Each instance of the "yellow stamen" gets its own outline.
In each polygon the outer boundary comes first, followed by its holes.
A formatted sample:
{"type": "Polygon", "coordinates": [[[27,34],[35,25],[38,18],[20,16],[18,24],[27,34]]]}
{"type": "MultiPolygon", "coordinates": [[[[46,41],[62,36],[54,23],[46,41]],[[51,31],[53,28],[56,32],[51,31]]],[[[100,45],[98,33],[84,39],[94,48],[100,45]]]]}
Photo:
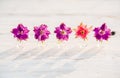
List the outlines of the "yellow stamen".
{"type": "Polygon", "coordinates": [[[85,31],[83,30],[79,32],[82,34],[84,34],[85,31]]]}
{"type": "Polygon", "coordinates": [[[63,30],[62,29],[61,34],[65,35],[67,33],[63,30]]]}
{"type": "Polygon", "coordinates": [[[40,34],[43,34],[43,31],[41,29],[40,34]]]}

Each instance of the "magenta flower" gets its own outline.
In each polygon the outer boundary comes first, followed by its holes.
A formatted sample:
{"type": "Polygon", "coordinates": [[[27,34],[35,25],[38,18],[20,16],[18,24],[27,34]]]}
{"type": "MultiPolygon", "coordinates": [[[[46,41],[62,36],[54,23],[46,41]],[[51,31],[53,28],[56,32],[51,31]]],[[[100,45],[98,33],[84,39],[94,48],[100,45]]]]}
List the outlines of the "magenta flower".
{"type": "Polygon", "coordinates": [[[38,41],[42,41],[42,42],[49,38],[50,32],[47,28],[47,25],[43,24],[42,23],[39,27],[35,26],[33,31],[35,32],[35,36],[34,34],[35,39],[38,39],[38,41]]]}
{"type": "Polygon", "coordinates": [[[108,40],[108,39],[111,35],[111,30],[108,28],[107,27],[105,23],[100,26],[102,27],[98,27],[93,30],[95,32],[94,37],[95,35],[96,39],[101,41],[104,40],[108,40]]]}
{"type": "Polygon", "coordinates": [[[28,39],[28,35],[29,31],[26,26],[25,28],[22,24],[18,24],[17,28],[13,28],[11,32],[14,34],[14,37],[21,41],[21,40],[25,40],[28,39]]]}
{"type": "Polygon", "coordinates": [[[59,27],[56,27],[54,33],[56,33],[56,38],[62,41],[63,40],[68,40],[69,36],[69,35],[72,31],[70,27],[68,27],[63,23],[61,23],[59,27]]]}

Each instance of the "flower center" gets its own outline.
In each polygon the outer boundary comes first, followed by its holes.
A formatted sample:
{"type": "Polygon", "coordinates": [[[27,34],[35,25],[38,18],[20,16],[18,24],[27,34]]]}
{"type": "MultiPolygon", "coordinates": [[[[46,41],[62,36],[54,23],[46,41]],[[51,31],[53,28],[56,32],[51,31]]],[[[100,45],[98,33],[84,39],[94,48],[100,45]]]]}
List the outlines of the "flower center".
{"type": "Polygon", "coordinates": [[[19,31],[19,33],[17,34],[23,35],[24,32],[23,31],[19,31]]]}
{"type": "Polygon", "coordinates": [[[105,34],[105,31],[101,30],[100,31],[99,33],[102,35],[105,34]]]}
{"type": "Polygon", "coordinates": [[[65,35],[66,33],[63,29],[61,32],[62,35],[65,35]]]}
{"type": "Polygon", "coordinates": [[[42,29],[40,32],[41,36],[44,32],[42,29]]]}
{"type": "Polygon", "coordinates": [[[83,35],[85,32],[86,31],[82,30],[79,32],[83,35]]]}

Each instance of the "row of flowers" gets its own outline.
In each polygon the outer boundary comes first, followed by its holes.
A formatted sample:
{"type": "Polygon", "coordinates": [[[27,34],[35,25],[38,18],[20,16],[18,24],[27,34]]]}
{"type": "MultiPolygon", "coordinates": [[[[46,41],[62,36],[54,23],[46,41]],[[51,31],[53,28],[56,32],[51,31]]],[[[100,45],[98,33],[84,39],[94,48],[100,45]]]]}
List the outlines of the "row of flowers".
{"type": "MultiPolygon", "coordinates": [[[[75,31],[75,38],[80,38],[86,40],[89,33],[92,31],[94,32],[94,37],[98,40],[100,41],[107,40],[109,39],[111,35],[114,35],[114,31],[113,33],[107,26],[106,23],[103,23],[101,26],[93,28],[91,25],[91,27],[87,27],[87,25],[84,25],[82,22],[76,29],[72,29],[72,28],[67,26],[63,23],[62,23],[57,27],[55,27],[54,33],[56,34],[56,38],[61,41],[67,41],[69,39],[69,35],[74,31],[75,31]]],[[[35,39],[37,39],[39,41],[43,42],[49,38],[49,35],[52,33],[48,30],[48,26],[44,24],[39,25],[41,26],[35,26],[33,32],[34,30],[34,35],[35,39]]],[[[13,28],[11,32],[14,34],[14,37],[21,41],[24,40],[28,39],[28,34],[30,31],[29,29],[22,24],[18,24],[17,28],[13,28]]]]}

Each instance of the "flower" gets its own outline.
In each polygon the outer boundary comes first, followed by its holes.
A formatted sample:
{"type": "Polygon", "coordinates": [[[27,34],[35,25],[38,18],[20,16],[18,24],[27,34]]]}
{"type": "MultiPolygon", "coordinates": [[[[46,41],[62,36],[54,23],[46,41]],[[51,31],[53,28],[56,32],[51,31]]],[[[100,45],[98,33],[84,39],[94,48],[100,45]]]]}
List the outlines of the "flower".
{"type": "Polygon", "coordinates": [[[56,38],[62,41],[65,40],[67,41],[69,38],[69,34],[73,32],[72,31],[70,27],[68,27],[63,23],[61,23],[60,26],[56,27],[54,33],[56,33],[56,38]]]}
{"type": "Polygon", "coordinates": [[[87,40],[87,36],[90,31],[90,29],[93,27],[87,28],[87,25],[83,25],[82,22],[77,28],[75,31],[76,31],[75,36],[76,34],[76,38],[80,37],[85,40],[86,38],[87,40]]]}
{"type": "Polygon", "coordinates": [[[103,24],[99,27],[94,28],[94,30],[92,30],[96,33],[94,35],[96,39],[101,41],[104,40],[108,40],[108,38],[109,38],[111,34],[111,31],[108,27],[107,29],[107,25],[105,23],[103,24]]]}
{"type": "Polygon", "coordinates": [[[35,36],[34,34],[35,39],[38,39],[38,41],[42,41],[42,42],[49,38],[50,32],[47,28],[47,25],[43,24],[41,24],[41,25],[37,27],[38,26],[35,26],[33,32],[34,30],[35,36]]]}
{"type": "Polygon", "coordinates": [[[28,27],[24,27],[22,24],[18,24],[17,28],[13,28],[11,32],[12,33],[15,35],[13,36],[17,38],[17,39],[21,41],[21,40],[25,40],[28,39],[28,35],[29,31],[27,28],[28,27]]]}

